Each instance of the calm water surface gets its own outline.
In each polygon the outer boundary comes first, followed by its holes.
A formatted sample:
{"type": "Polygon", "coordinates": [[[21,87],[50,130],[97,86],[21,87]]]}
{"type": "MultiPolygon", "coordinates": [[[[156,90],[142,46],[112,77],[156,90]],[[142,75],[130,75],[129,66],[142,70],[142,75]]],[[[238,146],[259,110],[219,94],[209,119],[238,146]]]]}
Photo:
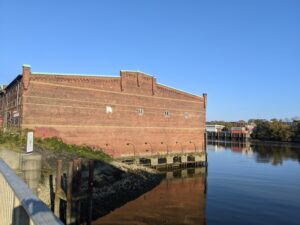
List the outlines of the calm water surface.
{"type": "Polygon", "coordinates": [[[92,224],[130,224],[163,225],[167,224],[174,225],[180,224],[201,225],[205,224],[212,225],[228,224],[232,225],[239,224],[244,225],[253,224],[258,225],[262,224],[273,225],[300,225],[300,147],[260,145],[258,146],[246,144],[216,144],[208,146],[209,160],[208,169],[200,168],[170,172],[166,173],[166,179],[158,186],[151,191],[96,221],[92,224]]]}

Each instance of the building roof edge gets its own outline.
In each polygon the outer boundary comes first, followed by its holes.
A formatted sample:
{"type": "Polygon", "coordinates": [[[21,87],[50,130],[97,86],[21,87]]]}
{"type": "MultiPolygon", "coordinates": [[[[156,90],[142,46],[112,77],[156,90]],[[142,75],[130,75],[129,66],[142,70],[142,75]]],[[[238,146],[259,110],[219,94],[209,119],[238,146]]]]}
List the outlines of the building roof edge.
{"type": "Polygon", "coordinates": [[[115,78],[119,78],[119,76],[108,75],[104,75],[88,74],[83,74],[67,73],[56,73],[40,72],[31,72],[32,75],[48,75],[52,76],[50,75],[56,76],[54,75],[61,76],[73,76],[90,77],[100,77],[98,78],[104,77],[115,78]]]}
{"type": "Polygon", "coordinates": [[[203,96],[198,95],[194,94],[181,90],[180,89],[169,86],[159,83],[158,84],[158,85],[172,89],[176,91],[178,91],[182,93],[190,95],[196,97],[203,98],[203,96]]]}

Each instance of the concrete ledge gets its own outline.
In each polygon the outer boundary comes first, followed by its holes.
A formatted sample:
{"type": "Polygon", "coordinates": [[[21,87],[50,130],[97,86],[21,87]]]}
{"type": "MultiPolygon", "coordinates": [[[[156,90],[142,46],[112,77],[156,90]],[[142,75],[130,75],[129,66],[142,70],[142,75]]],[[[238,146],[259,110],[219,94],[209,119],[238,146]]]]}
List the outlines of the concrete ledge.
{"type": "Polygon", "coordinates": [[[2,148],[1,150],[0,148],[0,156],[8,165],[11,169],[15,170],[19,170],[20,168],[20,157],[21,153],[20,153],[13,151],[2,148]]]}

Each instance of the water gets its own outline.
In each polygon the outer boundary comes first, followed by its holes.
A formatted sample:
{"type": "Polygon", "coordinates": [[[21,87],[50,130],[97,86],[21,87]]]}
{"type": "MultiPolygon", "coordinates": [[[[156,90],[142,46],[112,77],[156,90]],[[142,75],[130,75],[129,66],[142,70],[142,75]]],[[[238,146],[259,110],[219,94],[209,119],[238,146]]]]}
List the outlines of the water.
{"type": "Polygon", "coordinates": [[[208,187],[206,211],[207,224],[241,224],[245,225],[249,224],[266,224],[279,225],[300,224],[300,149],[283,146],[256,146],[240,148],[232,147],[210,146],[209,157],[209,164],[208,187]]]}
{"type": "Polygon", "coordinates": [[[262,145],[220,144],[208,146],[208,158],[209,162],[208,171],[204,168],[199,168],[168,173],[165,180],[150,192],[146,193],[137,199],[128,203],[104,217],[94,222],[93,224],[108,224],[165,225],[169,224],[175,225],[180,224],[201,225],[205,224],[212,225],[226,224],[257,225],[264,224],[277,225],[300,225],[300,147],[262,145]]]}

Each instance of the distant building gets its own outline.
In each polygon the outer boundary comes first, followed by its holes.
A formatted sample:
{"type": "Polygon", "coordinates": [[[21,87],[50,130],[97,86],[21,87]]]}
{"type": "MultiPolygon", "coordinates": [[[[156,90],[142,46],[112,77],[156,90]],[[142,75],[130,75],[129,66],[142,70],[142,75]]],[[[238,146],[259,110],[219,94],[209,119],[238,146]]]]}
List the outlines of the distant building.
{"type": "Polygon", "coordinates": [[[221,132],[225,126],[221,125],[217,125],[213,124],[215,125],[207,124],[206,125],[206,131],[209,132],[221,132]]]}
{"type": "Polygon", "coordinates": [[[7,85],[1,85],[0,83],[0,92],[4,90],[6,86],[7,85]]]}
{"type": "Polygon", "coordinates": [[[254,129],[255,129],[256,125],[255,123],[249,123],[251,124],[248,124],[245,126],[246,130],[250,133],[248,134],[252,134],[254,129]]]}
{"type": "Polygon", "coordinates": [[[248,132],[245,127],[231,127],[230,130],[231,133],[236,134],[244,134],[248,133],[248,132]]]}

